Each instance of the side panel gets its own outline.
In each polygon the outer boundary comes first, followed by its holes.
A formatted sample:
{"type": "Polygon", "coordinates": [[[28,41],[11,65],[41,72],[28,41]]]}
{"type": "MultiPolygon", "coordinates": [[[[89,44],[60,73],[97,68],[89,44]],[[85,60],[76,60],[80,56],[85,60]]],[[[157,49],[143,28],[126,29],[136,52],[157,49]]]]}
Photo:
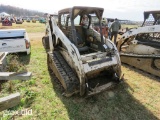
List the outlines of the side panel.
{"type": "Polygon", "coordinates": [[[156,76],[159,76],[160,78],[160,67],[159,67],[160,65],[158,64],[160,61],[160,57],[159,59],[157,58],[158,59],[150,58],[145,58],[133,57],[125,56],[121,56],[121,60],[122,62],[135,67],[142,70],[152,74],[156,76]]]}
{"type": "Polygon", "coordinates": [[[126,53],[138,54],[145,55],[154,55],[155,54],[156,55],[160,55],[160,50],[153,47],[148,46],[139,44],[136,45],[133,44],[129,45],[126,49],[126,53]]]}
{"type": "Polygon", "coordinates": [[[151,33],[160,32],[160,25],[153,25],[155,26],[151,26],[139,27],[135,29],[132,29],[128,31],[122,35],[121,39],[125,39],[138,34],[141,33],[151,33]]]}
{"type": "Polygon", "coordinates": [[[6,39],[0,40],[0,51],[3,52],[17,52],[26,51],[26,46],[24,38],[20,39],[6,39]]]}

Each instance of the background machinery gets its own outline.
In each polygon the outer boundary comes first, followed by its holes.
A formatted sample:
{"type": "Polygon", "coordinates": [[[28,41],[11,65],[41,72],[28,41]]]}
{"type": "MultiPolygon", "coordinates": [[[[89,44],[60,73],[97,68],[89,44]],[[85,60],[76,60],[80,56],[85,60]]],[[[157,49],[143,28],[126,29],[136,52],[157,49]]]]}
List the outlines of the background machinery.
{"type": "Polygon", "coordinates": [[[33,18],[32,21],[32,23],[36,23],[36,19],[33,18]]]}
{"type": "Polygon", "coordinates": [[[121,38],[118,42],[118,50],[120,51],[121,61],[135,67],[152,74],[160,77],[160,11],[147,11],[145,12],[144,13],[144,21],[141,27],[131,29],[124,33],[121,38]]]}
{"type": "Polygon", "coordinates": [[[2,19],[2,26],[12,26],[12,21],[7,17],[5,18],[4,19],[3,21],[2,19]]]}
{"type": "Polygon", "coordinates": [[[16,24],[22,24],[23,23],[23,19],[21,18],[17,18],[16,20],[16,24]]]}

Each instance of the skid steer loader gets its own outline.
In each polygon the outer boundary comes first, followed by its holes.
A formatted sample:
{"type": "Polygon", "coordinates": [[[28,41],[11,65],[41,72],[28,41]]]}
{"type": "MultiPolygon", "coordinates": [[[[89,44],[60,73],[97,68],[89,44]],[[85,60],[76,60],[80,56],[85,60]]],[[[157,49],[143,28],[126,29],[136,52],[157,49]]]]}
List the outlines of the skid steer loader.
{"type": "Polygon", "coordinates": [[[118,44],[117,47],[120,52],[121,60],[122,62],[130,65],[147,72],[156,76],[159,76],[160,78],[160,11],[147,11],[145,12],[144,13],[144,21],[141,27],[131,29],[124,33],[121,37],[117,44],[118,44]]]}
{"type": "Polygon", "coordinates": [[[109,40],[105,38],[102,34],[101,23],[99,21],[100,27],[100,34],[91,27],[91,15],[96,15],[100,21],[101,21],[104,8],[88,7],[74,6],[74,7],[61,10],[58,13],[58,24],[52,15],[48,15],[47,19],[46,28],[46,35],[42,38],[42,42],[47,52],[47,61],[48,65],[51,69],[62,85],[65,91],[63,95],[68,96],[68,97],[78,92],[82,96],[91,96],[95,94],[99,93],[116,85],[120,81],[121,77],[121,63],[118,51],[115,45],[109,40]]]}

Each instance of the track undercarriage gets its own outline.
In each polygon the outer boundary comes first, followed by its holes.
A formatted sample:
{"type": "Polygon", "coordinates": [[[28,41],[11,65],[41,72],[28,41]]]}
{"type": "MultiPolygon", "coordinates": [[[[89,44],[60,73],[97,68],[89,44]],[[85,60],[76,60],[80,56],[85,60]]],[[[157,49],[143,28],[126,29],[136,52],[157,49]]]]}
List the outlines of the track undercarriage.
{"type": "Polygon", "coordinates": [[[79,89],[79,82],[77,77],[75,73],[74,72],[66,62],[65,60],[60,53],[61,52],[55,51],[53,53],[49,53],[47,57],[48,65],[49,68],[53,71],[55,75],[60,81],[62,85],[66,91],[65,94],[65,96],[70,96],[75,93],[80,91],[78,91],[79,89]]]}
{"type": "MultiPolygon", "coordinates": [[[[51,53],[48,53],[47,59],[47,63],[50,70],[51,69],[62,85],[64,89],[64,91],[63,95],[67,97],[73,96],[72,95],[81,92],[79,91],[80,87],[79,84],[80,84],[77,76],[75,72],[71,68],[66,61],[62,55],[59,51],[56,50],[51,53]]],[[[100,73],[97,73],[97,75],[92,75],[89,80],[88,78],[86,85],[87,86],[86,91],[86,92],[85,96],[88,97],[106,90],[113,88],[119,81],[118,77],[117,80],[110,70],[107,71],[101,71],[101,75],[100,73]]]]}

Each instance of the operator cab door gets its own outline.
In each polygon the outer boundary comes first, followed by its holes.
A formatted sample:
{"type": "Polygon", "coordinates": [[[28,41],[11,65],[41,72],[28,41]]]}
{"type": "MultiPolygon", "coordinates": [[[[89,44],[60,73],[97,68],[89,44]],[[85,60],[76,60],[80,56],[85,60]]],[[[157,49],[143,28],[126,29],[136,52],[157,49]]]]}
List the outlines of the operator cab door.
{"type": "Polygon", "coordinates": [[[60,19],[60,28],[67,37],[68,35],[68,24],[70,24],[70,20],[69,22],[67,18],[69,15],[70,14],[61,14],[60,19]]]}

